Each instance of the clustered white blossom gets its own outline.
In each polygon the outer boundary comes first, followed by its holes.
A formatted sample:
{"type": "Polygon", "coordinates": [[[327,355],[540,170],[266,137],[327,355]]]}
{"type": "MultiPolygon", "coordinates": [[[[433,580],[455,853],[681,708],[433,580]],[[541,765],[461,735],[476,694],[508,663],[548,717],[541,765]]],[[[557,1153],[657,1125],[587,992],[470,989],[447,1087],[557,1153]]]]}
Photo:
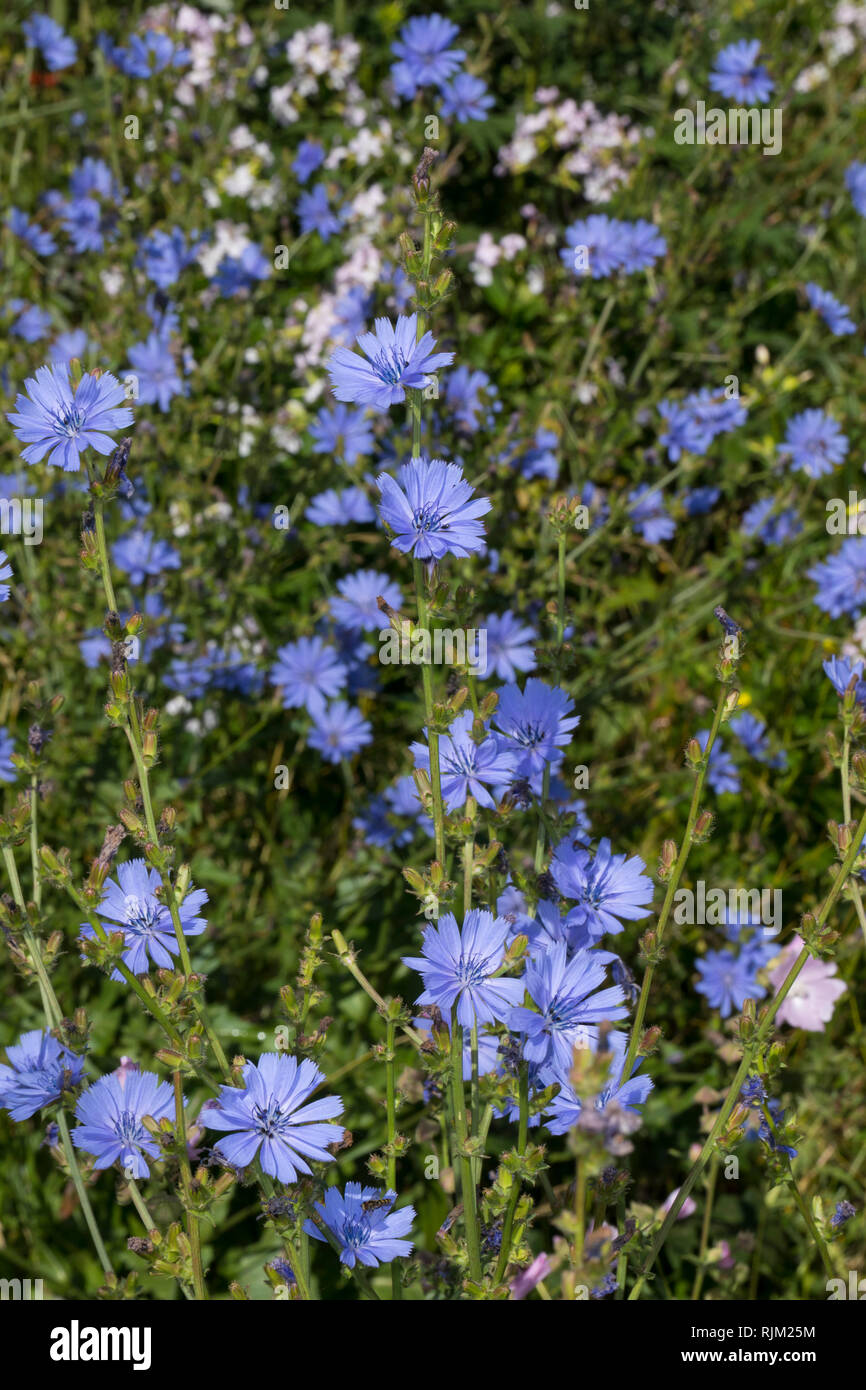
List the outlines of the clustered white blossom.
{"type": "Polygon", "coordinates": [[[495,172],[500,175],[521,173],[532,166],[545,153],[563,154],[556,166],[556,175],[582,179],[582,195],[591,203],[605,203],[627,182],[636,157],[636,147],[646,133],[625,117],[600,112],[591,99],[578,104],[572,97],[559,102],[559,88],[537,88],[533,98],[538,109],[518,115],[511,141],[500,150],[495,172]]]}
{"type": "Polygon", "coordinates": [[[360,45],[354,38],[347,36],[336,38],[330,25],[322,22],[296,32],[286,45],[286,55],[294,70],[293,76],[285,83],[271,88],[269,98],[271,112],[280,123],[286,125],[295,123],[299,118],[302,103],[308,98],[317,95],[322,83],[335,92],[344,93],[350,103],[361,105],[364,99],[361,89],[352,79],[361,51],[360,45]]]}

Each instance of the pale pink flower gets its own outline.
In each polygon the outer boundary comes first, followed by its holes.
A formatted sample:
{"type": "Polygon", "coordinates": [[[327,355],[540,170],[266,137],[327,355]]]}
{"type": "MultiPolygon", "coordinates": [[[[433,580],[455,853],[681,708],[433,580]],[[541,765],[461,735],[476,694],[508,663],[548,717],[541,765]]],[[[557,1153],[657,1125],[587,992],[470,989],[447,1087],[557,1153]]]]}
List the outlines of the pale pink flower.
{"type": "MultiPolygon", "coordinates": [[[[696,1211],[696,1203],[692,1197],[688,1195],[677,1215],[677,1220],[684,1220],[696,1211]]],[[[680,1189],[676,1188],[668,1197],[662,1207],[662,1212],[666,1215],[670,1210],[678,1196],[680,1189]]]]}
{"type": "MultiPolygon", "coordinates": [[[[846,989],[845,982],[835,978],[837,970],[836,963],[809,958],[776,1015],[777,1021],[809,1031],[823,1031],[830,1020],[837,1000],[846,989]]],[[[803,942],[796,934],[779,957],[776,965],[768,976],[775,991],[784,982],[795,960],[802,950],[803,942]]]]}

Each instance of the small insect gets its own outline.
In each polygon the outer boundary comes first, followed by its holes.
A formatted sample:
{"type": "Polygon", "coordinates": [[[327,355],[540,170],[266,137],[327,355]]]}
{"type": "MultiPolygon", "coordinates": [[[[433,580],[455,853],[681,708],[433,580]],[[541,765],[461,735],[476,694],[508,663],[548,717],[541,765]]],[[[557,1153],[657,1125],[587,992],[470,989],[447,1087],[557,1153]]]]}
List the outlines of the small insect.
{"type": "Polygon", "coordinates": [[[391,1197],[367,1200],[361,1203],[363,1212],[371,1212],[386,1207],[391,1207],[391,1197]]]}
{"type": "Polygon", "coordinates": [[[714,610],[714,615],[721,624],[727,634],[733,636],[742,633],[742,628],[730,617],[722,606],[717,606],[714,610]]]}

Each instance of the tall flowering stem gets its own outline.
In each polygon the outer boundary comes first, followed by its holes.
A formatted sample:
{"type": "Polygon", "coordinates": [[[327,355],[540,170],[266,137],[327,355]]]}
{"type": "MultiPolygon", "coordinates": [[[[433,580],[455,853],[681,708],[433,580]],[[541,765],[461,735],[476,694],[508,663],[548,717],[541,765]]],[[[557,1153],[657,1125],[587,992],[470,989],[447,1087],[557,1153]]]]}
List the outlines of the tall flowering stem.
{"type": "Polygon", "coordinates": [[[203,1302],[208,1297],[203,1274],[199,1216],[193,1211],[193,1192],[191,1168],[188,1154],[181,1075],[177,1069],[173,1074],[177,1152],[179,1160],[185,1211],[185,1221],[190,1244],[193,1281],[196,1299],[203,1302]]]}
{"type": "Polygon", "coordinates": [[[468,1137],[463,1072],[464,1047],[463,1042],[463,1030],[458,1018],[456,1001],[452,1009],[451,1026],[451,1080],[453,1119],[456,1137],[456,1146],[460,1156],[461,1192],[464,1209],[464,1222],[469,1260],[470,1277],[478,1283],[482,1276],[476,1187],[474,1181],[472,1160],[467,1150],[468,1137]]]}
{"type": "MultiPolygon", "coordinates": [[[[742,1059],[725,1101],[718,1114],[699,1156],[687,1176],[654,1239],[637,1281],[629,1294],[629,1301],[638,1298],[644,1283],[682,1207],[715,1150],[716,1141],[726,1128],[739,1101],[743,1084],[769,1036],[775,1017],[810,957],[809,946],[803,947],[769,1005],[762,1012],[759,1023],[745,1045],[742,1059]]],[[[866,811],[865,809],[829,891],[815,918],[813,930],[816,937],[823,930],[832,909],[850,875],[866,830],[866,811]]]]}
{"type": "Polygon", "coordinates": [[[669,874],[666,894],[655,931],[645,934],[644,945],[650,949],[630,1036],[629,1045],[622,1072],[622,1078],[629,1078],[637,1057],[656,965],[659,959],[663,939],[678,887],[688,859],[701,813],[700,806],[711,754],[724,714],[733,710],[736,706],[737,692],[729,691],[724,683],[720,691],[709,736],[698,765],[688,817],[681,844],[672,863],[668,860],[665,871],[669,874]]]}
{"type": "MultiPolygon", "coordinates": [[[[518,1175],[513,1175],[511,1189],[504,1219],[499,1260],[496,1271],[496,1283],[500,1283],[505,1275],[508,1265],[512,1241],[514,1220],[521,1191],[521,1183],[518,1175]]],[[[526,1061],[521,1061],[519,1073],[519,1116],[517,1150],[522,1157],[526,1150],[528,1139],[529,1105],[529,1069],[526,1061]]]]}
{"type": "Polygon", "coordinates": [[[705,1208],[703,1217],[697,1266],[691,1296],[693,1302],[699,1300],[704,1278],[706,1271],[706,1253],[708,1247],[716,1185],[720,1160],[718,1154],[713,1154],[706,1186],[705,1208]]]}
{"type": "MultiPolygon", "coordinates": [[[[26,905],[12,849],[9,845],[3,845],[3,855],[14,899],[20,913],[25,938],[37,977],[47,1029],[63,1032],[63,1014],[43,961],[39,945],[29,926],[26,905]]],[[[73,1146],[65,1113],[61,1103],[57,1113],[57,1123],[62,1147],[79,1203],[99,1260],[105,1274],[112,1274],[112,1267],[81,1174],[73,1146]]],[[[31,817],[35,814],[35,801],[31,806],[31,817]]]]}
{"type": "MultiPolygon", "coordinates": [[[[147,711],[142,724],[134,694],[129,692],[125,671],[111,681],[114,703],[109,708],[111,721],[122,727],[127,739],[136,769],[149,841],[161,861],[158,865],[166,901],[174,928],[183,974],[192,975],[192,966],[182,924],[174,885],[161,850],[159,832],[149,780],[149,766],[156,757],[157,740],[155,711],[147,711]]],[[[90,479],[93,499],[93,535],[96,543],[91,547],[85,546],[85,554],[94,552],[109,613],[109,620],[119,623],[117,604],[110,568],[104,520],[106,494],[111,495],[125,463],[127,451],[111,457],[104,481],[90,479]]],[[[200,1001],[196,998],[195,1007],[218,1064],[225,1077],[230,1077],[230,1065],[200,1001]]]]}
{"type": "MultiPolygon", "coordinates": [[[[412,245],[410,237],[404,244],[408,273],[415,278],[417,313],[416,340],[420,342],[427,330],[428,312],[432,302],[430,279],[434,248],[433,217],[441,225],[436,196],[430,193],[429,168],[436,156],[434,151],[426,150],[413,178],[413,186],[417,205],[423,220],[423,242],[420,252],[412,245]]],[[[426,662],[421,667],[430,756],[430,777],[433,799],[433,813],[436,855],[441,865],[445,863],[444,813],[442,801],[439,753],[439,735],[432,725],[434,706],[431,668],[426,662]]],[[[420,458],[422,445],[422,420],[424,393],[422,389],[409,389],[409,407],[412,426],[412,458],[420,458]]],[[[419,626],[429,633],[430,629],[423,564],[416,556],[413,567],[419,626]]]]}
{"type": "MultiPolygon", "coordinates": [[[[444,812],[442,795],[439,750],[439,736],[433,726],[434,712],[432,674],[429,664],[422,662],[421,667],[430,760],[430,779],[433,802],[433,815],[436,855],[440,864],[445,865],[444,812]]],[[[426,595],[426,583],[422,562],[416,557],[413,564],[419,626],[429,632],[430,628],[426,595]]]]}
{"type": "MultiPolygon", "coordinates": [[[[841,773],[843,812],[843,817],[846,824],[851,822],[850,768],[853,722],[856,716],[854,711],[846,709],[847,701],[844,701],[842,711],[844,728],[841,761],[841,773]]],[[[856,913],[863,937],[866,943],[866,911],[863,904],[859,884],[856,879],[852,879],[851,890],[856,913]]]]}
{"type": "MultiPolygon", "coordinates": [[[[387,1166],[387,1188],[396,1192],[396,1141],[397,1137],[396,1118],[396,1018],[389,1012],[386,1022],[385,1060],[386,1066],[387,1166]]],[[[395,1260],[391,1262],[392,1298],[399,1301],[402,1297],[402,1276],[395,1260]]]]}

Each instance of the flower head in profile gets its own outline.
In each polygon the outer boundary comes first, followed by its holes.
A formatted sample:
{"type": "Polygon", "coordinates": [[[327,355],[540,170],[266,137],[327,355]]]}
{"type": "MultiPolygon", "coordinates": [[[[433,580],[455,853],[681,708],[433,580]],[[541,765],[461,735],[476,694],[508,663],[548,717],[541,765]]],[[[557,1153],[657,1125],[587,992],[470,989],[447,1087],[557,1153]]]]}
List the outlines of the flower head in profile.
{"type": "Polygon", "coordinates": [[[48,71],[60,71],[76,62],[77,47],[75,42],[53,18],[42,14],[33,14],[22,26],[28,47],[37,48],[41,54],[48,71]]]}
{"type": "Polygon", "coordinates": [[[626,1017],[625,994],[619,985],[606,985],[605,962],[593,950],[579,950],[569,959],[567,942],[561,941],[530,958],[522,983],[536,1008],[530,1009],[519,1005],[513,1009],[507,1021],[510,1029],[524,1036],[523,1055],[531,1064],[556,1066],[565,1073],[572,1066],[574,1047],[588,1047],[594,1050],[598,1040],[598,1025],[604,1021],[612,1021],[626,1017]]]}
{"type": "Polygon", "coordinates": [[[132,410],[122,405],[125,398],[124,388],[111,373],[85,374],[73,390],[66,365],[57,364],[37,368],[35,377],[25,380],[25,394],[17,394],[14,411],[6,416],[19,440],[26,445],[21,455],[28,464],[46,461],[67,471],[79,471],[81,454],[92,447],[101,455],[109,455],[116,446],[110,434],[133,425],[132,410]]]}
{"type": "Polygon", "coordinates": [[[8,1110],[12,1119],[18,1121],[27,1119],[44,1106],[58,1099],[63,1091],[79,1085],[83,1077],[84,1059],[60,1043],[50,1032],[36,1029],[22,1034],[17,1044],[7,1046],[8,1065],[0,1063],[0,1107],[8,1110]]]}
{"type": "Polygon", "coordinates": [[[492,505],[489,499],[475,496],[459,465],[436,459],[414,458],[400,468],[396,481],[387,473],[380,474],[377,481],[381,496],[380,516],[394,534],[392,545],[399,551],[426,560],[439,560],[448,553],[463,557],[480,551],[484,544],[484,529],[480,518],[490,511],[492,505]]]}
{"type": "Polygon", "coordinates": [[[6,728],[0,728],[0,782],[14,782],[17,777],[17,770],[12,761],[12,756],[15,750],[14,740],[6,728]]]}
{"type": "Polygon", "coordinates": [[[327,365],[335,397],[338,401],[354,402],[383,411],[404,400],[406,389],[423,389],[428,374],[453,361],[453,353],[434,353],[435,341],[428,330],[417,340],[417,314],[399,316],[394,324],[387,318],[376,319],[374,333],[363,333],[356,339],[364,357],[345,347],[336,348],[327,365]]]}
{"type": "MultiPolygon", "coordinates": [[[[322,1220],[338,1241],[341,1262],[351,1269],[357,1263],[371,1268],[411,1254],[414,1242],[405,1238],[410,1231],[416,1212],[411,1205],[392,1212],[397,1193],[348,1181],[343,1195],[336,1186],[327,1188],[323,1202],[316,1202],[315,1207],[322,1220]]],[[[306,1220],[303,1230],[318,1240],[327,1240],[313,1220],[306,1220]]]]}
{"type": "Polygon", "coordinates": [[[629,513],[636,528],[648,544],[657,544],[672,537],[676,530],[676,522],[665,509],[661,490],[651,488],[649,484],[642,484],[628,493],[629,513]]]}
{"type": "MultiPolygon", "coordinates": [[[[117,881],[109,878],[96,912],[109,934],[119,931],[123,933],[125,945],[122,960],[134,975],[146,974],[151,960],[156,967],[171,969],[179,948],[171,914],[164,900],[156,895],[161,883],[159,872],[149,868],[143,859],[134,859],[118,866],[117,881]]],[[[177,906],[184,936],[197,936],[206,930],[207,920],[197,914],[209,899],[204,889],[192,889],[177,906]]],[[[95,933],[91,924],[82,924],[82,936],[92,938],[95,933]]],[[[118,981],[123,978],[115,969],[111,977],[118,981]]]]}
{"type": "Polygon", "coordinates": [[[302,193],[296,209],[302,234],[316,232],[325,243],[330,237],[339,231],[343,223],[342,215],[332,211],[329,201],[327,185],[319,182],[312,190],[302,193]]]}
{"type": "Polygon", "coordinates": [[[846,336],[856,332],[856,326],[850,316],[850,310],[829,292],[821,288],[814,281],[806,284],[805,291],[810,305],[827,324],[833,334],[837,336],[846,336]]]}
{"type": "Polygon", "coordinates": [[[291,167],[300,183],[304,183],[310,175],[318,169],[326,158],[326,152],[322,144],[315,140],[303,139],[298,147],[296,155],[291,167]]]}
{"type": "Polygon", "coordinates": [[[213,282],[223,297],[234,297],[244,292],[253,290],[258,282],[265,280],[271,275],[273,267],[257,245],[250,243],[236,256],[224,256],[216,269],[213,282]]]}
{"type": "Polygon", "coordinates": [[[142,1123],[148,1115],[158,1122],[164,1118],[174,1119],[175,1103],[172,1087],[152,1073],[122,1068],[99,1079],[79,1097],[75,1113],[79,1123],[72,1135],[73,1145],[94,1156],[95,1169],[104,1169],[117,1161],[137,1179],[147,1177],[149,1170],[147,1157],[160,1158],[161,1148],[142,1123]]]}
{"type": "MultiPolygon", "coordinates": [[[[837,975],[838,968],[835,962],[809,958],[803,967],[776,1015],[777,1021],[809,1031],[823,1032],[831,1018],[837,1002],[848,986],[837,975]]],[[[773,991],[777,991],[787,977],[792,965],[803,949],[803,943],[799,935],[794,935],[781,954],[769,977],[773,991]]]]}
{"type": "Polygon", "coordinates": [[[777,547],[783,545],[803,530],[795,509],[787,508],[780,508],[778,499],[773,496],[756,501],[744,512],[741,525],[741,529],[744,535],[757,538],[766,545],[777,547]]]}
{"type": "Polygon", "coordinates": [[[519,778],[530,778],[544,769],[545,765],[561,761],[563,748],[571,741],[572,732],[580,722],[580,717],[571,713],[574,707],[573,700],[558,687],[551,687],[539,679],[530,676],[522,692],[516,684],[505,685],[499,692],[499,700],[494,719],[499,730],[515,743],[518,757],[514,775],[519,778]]]}
{"type": "Polygon", "coordinates": [[[344,1111],[341,1097],[326,1096],[310,1101],[325,1076],[311,1059],[298,1060],[284,1053],[264,1053],[257,1064],[248,1061],[243,1068],[243,1087],[222,1086],[217,1100],[203,1107],[199,1122],[206,1127],[226,1132],[214,1147],[234,1168],[246,1168],[258,1154],[263,1172],[283,1183],[297,1182],[298,1175],[312,1173],[307,1160],[331,1163],[333,1156],[326,1147],[342,1140],[343,1127],[331,1122],[344,1111]]]}
{"type": "Polygon", "coordinates": [[[784,750],[774,754],[770,752],[768,744],[768,732],[766,722],[748,710],[729,720],[729,727],[751,756],[773,768],[785,768],[787,764],[787,756],[784,750]]]}
{"type": "Polygon", "coordinates": [[[14,235],[20,238],[35,252],[40,255],[48,255],[57,250],[56,243],[51,233],[40,227],[38,223],[30,221],[26,214],[13,205],[7,215],[7,224],[14,235]]]}
{"type": "Polygon", "coordinates": [[[13,577],[13,570],[5,551],[0,550],[0,603],[8,601],[10,594],[10,587],[7,581],[13,577]]]}
{"type": "MultiPolygon", "coordinates": [[[[471,710],[462,712],[452,723],[448,735],[439,735],[439,751],[442,794],[449,812],[465,804],[467,796],[472,796],[478,804],[488,809],[494,809],[496,795],[502,792],[513,778],[516,755],[506,739],[492,732],[479,744],[472,736],[474,717],[471,710]]],[[[430,773],[429,746],[416,742],[411,745],[417,767],[430,773]]]]}
{"type": "Polygon", "coordinates": [[[847,168],[845,176],[845,183],[851,195],[854,206],[860,215],[866,217],[866,163],[855,161],[847,168]]]}
{"type": "Polygon", "coordinates": [[[856,1209],[853,1204],[844,1199],[839,1201],[830,1222],[831,1228],[838,1229],[845,1225],[856,1213],[856,1209]]]}
{"type": "Polygon", "coordinates": [[[855,688],[855,697],[858,703],[866,705],[866,680],[864,680],[864,663],[862,659],[851,661],[846,658],[833,656],[822,662],[824,672],[840,697],[844,695],[853,678],[857,678],[855,688]]]}
{"type": "Polygon", "coordinates": [[[100,34],[98,44],[108,60],[112,61],[127,76],[147,79],[169,67],[178,68],[187,66],[192,60],[190,51],[174,44],[169,35],[153,30],[148,30],[142,35],[130,34],[128,49],[113,44],[106,35],[100,34]]]}
{"type": "Polygon", "coordinates": [[[568,913],[568,925],[585,925],[593,939],[598,939],[607,932],[618,933],[623,930],[623,921],[639,920],[650,913],[653,894],[653,882],[644,872],[646,865],[639,856],[612,855],[610,839],[600,840],[595,856],[573,839],[565,839],[556,846],[550,867],[550,872],[562,896],[578,904],[568,913]]]}
{"type": "Polygon", "coordinates": [[[495,974],[504,963],[506,942],[511,930],[511,921],[484,910],[472,909],[466,914],[461,930],[453,914],[447,913],[424,930],[421,957],[402,957],[403,964],[421,974],[425,989],[416,1002],[438,1006],[445,1016],[450,1018],[452,1008],[456,1003],[458,1023],[463,1027],[506,1020],[511,1008],[523,1000],[524,987],[522,981],[495,974]]]}
{"type": "Polygon", "coordinates": [[[853,536],[846,539],[837,553],[811,567],[806,574],[819,586],[814,601],[818,607],[834,618],[846,614],[860,616],[866,606],[866,537],[853,536]]]}

